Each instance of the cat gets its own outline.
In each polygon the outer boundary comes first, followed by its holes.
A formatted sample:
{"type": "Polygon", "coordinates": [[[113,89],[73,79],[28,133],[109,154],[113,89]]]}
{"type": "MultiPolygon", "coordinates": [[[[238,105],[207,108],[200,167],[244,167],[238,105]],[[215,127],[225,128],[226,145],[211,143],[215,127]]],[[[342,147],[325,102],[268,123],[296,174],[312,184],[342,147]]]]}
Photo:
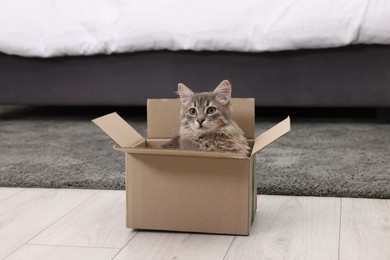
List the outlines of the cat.
{"type": "Polygon", "coordinates": [[[231,152],[244,154],[250,156],[250,149],[242,131],[238,125],[232,119],[231,90],[231,85],[229,81],[223,80],[213,92],[195,93],[183,84],[179,83],[177,93],[180,97],[181,103],[180,119],[181,121],[179,134],[170,141],[162,145],[162,148],[169,148],[185,150],[231,152]]]}

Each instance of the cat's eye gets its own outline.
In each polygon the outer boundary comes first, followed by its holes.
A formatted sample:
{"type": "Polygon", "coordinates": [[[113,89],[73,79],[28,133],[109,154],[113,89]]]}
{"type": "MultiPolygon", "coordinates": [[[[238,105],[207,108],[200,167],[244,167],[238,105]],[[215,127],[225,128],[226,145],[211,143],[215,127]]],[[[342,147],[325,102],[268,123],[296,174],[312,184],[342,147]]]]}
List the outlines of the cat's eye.
{"type": "Polygon", "coordinates": [[[192,115],[196,115],[197,112],[195,108],[190,108],[189,110],[189,114],[192,115]]]}
{"type": "Polygon", "coordinates": [[[216,112],[216,108],[214,107],[208,107],[206,111],[208,115],[209,114],[212,114],[216,112]]]}

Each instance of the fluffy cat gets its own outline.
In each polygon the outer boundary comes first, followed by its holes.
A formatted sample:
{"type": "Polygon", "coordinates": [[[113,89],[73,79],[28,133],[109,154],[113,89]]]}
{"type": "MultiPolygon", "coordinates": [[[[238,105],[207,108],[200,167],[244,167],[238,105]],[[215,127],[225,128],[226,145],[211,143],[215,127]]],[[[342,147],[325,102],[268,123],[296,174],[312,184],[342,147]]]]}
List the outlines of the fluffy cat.
{"type": "Polygon", "coordinates": [[[180,128],[179,135],[161,147],[165,148],[173,148],[185,150],[194,150],[215,151],[241,153],[249,156],[250,149],[241,129],[232,119],[231,92],[231,86],[228,80],[223,80],[213,92],[195,93],[181,83],[178,86],[178,93],[180,97],[182,105],[180,116],[181,123],[180,128]]]}

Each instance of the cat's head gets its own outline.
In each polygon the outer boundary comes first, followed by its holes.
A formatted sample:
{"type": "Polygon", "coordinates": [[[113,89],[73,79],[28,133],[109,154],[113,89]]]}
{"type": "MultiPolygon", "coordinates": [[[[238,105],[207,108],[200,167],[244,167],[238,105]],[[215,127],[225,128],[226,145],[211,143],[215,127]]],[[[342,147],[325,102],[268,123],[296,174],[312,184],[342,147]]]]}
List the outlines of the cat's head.
{"type": "Polygon", "coordinates": [[[178,86],[178,93],[180,97],[182,105],[181,114],[181,127],[187,130],[202,134],[215,132],[219,128],[229,124],[231,119],[231,86],[228,80],[223,80],[213,92],[195,93],[183,84],[181,82],[178,86]]]}

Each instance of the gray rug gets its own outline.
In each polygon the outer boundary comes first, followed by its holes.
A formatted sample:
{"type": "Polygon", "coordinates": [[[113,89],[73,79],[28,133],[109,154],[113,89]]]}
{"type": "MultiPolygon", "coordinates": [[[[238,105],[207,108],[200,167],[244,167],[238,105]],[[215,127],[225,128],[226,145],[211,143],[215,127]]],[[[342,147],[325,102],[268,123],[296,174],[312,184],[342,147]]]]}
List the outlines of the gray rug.
{"type": "MultiPolygon", "coordinates": [[[[258,193],[269,194],[358,197],[390,198],[390,123],[382,120],[312,119],[292,118],[292,132],[260,153],[257,157],[258,193]]],[[[96,112],[84,112],[76,116],[74,111],[70,113],[58,110],[51,113],[41,109],[13,107],[0,107],[0,186],[15,187],[49,187],[115,189],[124,189],[124,154],[112,150],[112,142],[89,120],[112,110],[96,112]]],[[[143,117],[130,116],[125,118],[144,136],[146,125],[143,117]]],[[[257,119],[256,131],[259,133],[267,129],[282,119],[257,119]]]]}

